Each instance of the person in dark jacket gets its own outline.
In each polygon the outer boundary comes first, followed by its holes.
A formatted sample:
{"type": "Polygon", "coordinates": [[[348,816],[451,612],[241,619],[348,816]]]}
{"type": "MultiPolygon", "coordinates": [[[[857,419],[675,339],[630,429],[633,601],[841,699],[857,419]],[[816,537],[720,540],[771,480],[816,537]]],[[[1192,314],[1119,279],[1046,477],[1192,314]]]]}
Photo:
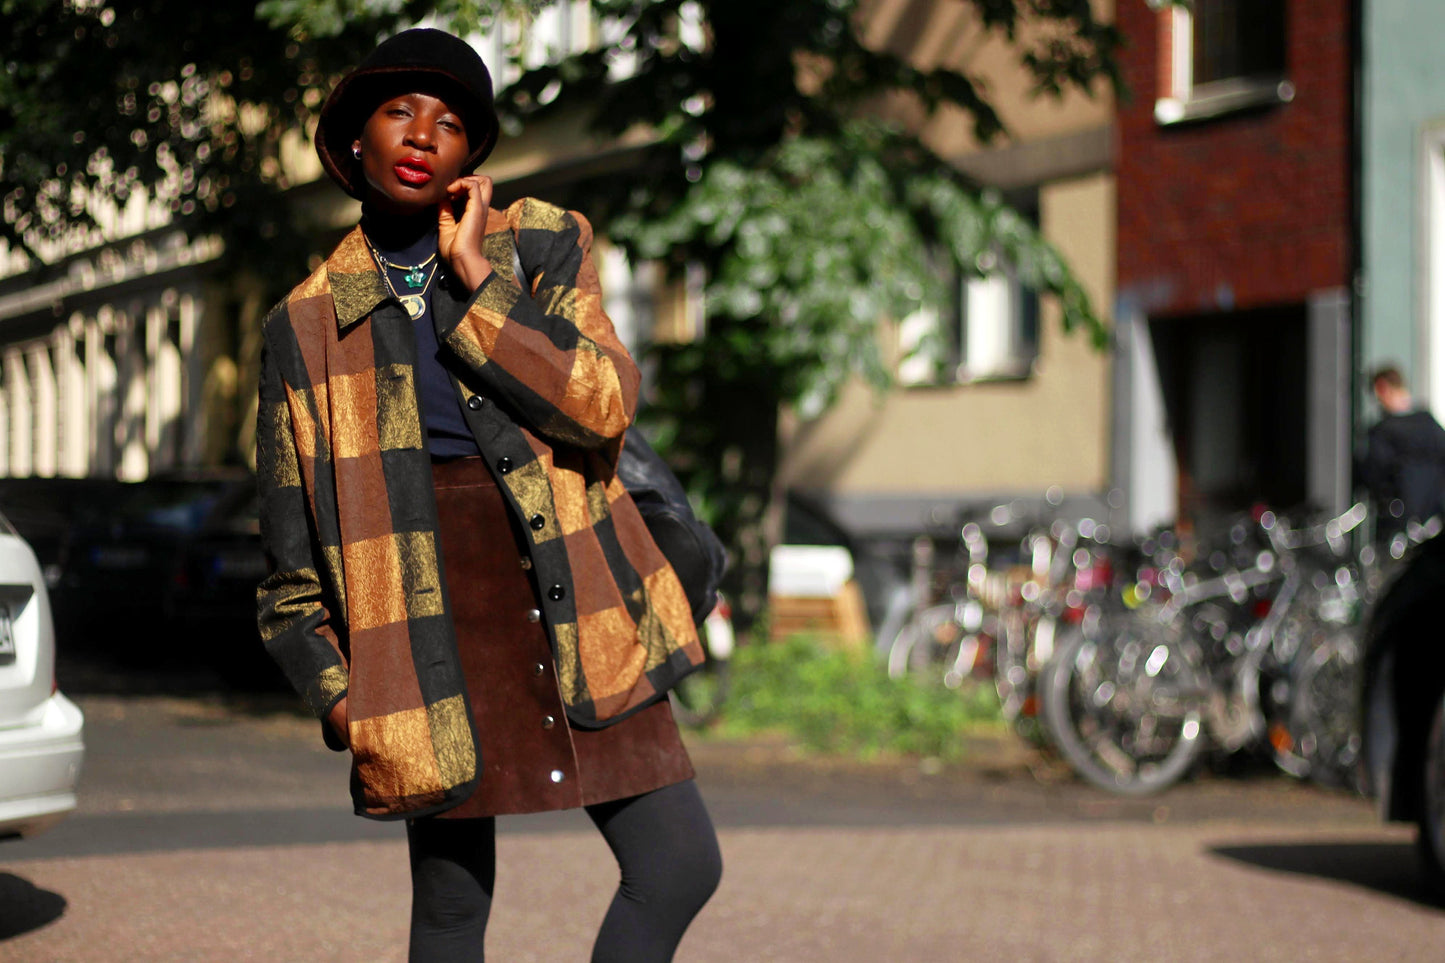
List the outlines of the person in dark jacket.
{"type": "Polygon", "coordinates": [[[498,124],[488,70],[468,43],[441,31],[417,28],[388,39],[332,89],[314,137],[323,168],[362,208],[361,220],[328,258],[265,318],[257,436],[262,532],[271,570],[258,589],[258,624],[267,648],[319,719],[329,745],[351,750],[353,805],[364,817],[406,820],[412,881],[411,961],[481,960],[494,883],[496,815],[584,807],[618,860],[622,879],[594,944],[593,961],[666,963],[721,877],[717,840],[665,696],[670,686],[703,661],[687,595],[615,470],[637,403],[639,373],[603,310],[585,217],[530,198],[494,211],[491,179],[471,173],[496,144],[498,124]]]}
{"type": "Polygon", "coordinates": [[[1372,375],[1372,387],[1382,412],[1380,420],[1369,430],[1360,467],[1360,477],[1379,513],[1378,531],[1385,536],[1399,531],[1408,519],[1422,520],[1441,513],[1445,505],[1445,431],[1428,411],[1416,408],[1401,372],[1395,366],[1384,366],[1372,375]]]}

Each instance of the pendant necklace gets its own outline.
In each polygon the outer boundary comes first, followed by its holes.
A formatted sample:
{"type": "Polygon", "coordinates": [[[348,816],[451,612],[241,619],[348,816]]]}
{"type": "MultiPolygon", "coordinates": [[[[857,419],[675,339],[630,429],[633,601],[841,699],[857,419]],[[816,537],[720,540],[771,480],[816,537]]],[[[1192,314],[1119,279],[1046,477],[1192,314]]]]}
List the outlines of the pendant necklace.
{"type": "Polygon", "coordinates": [[[385,258],[372,245],[372,250],[377,259],[384,267],[406,272],[403,278],[410,289],[424,288],[428,281],[423,269],[437,257],[437,252],[433,252],[428,258],[415,265],[405,265],[397,264],[385,258]]]}
{"type": "Polygon", "coordinates": [[[430,273],[425,273],[423,268],[437,258],[437,252],[433,252],[428,258],[416,265],[398,265],[384,258],[368,238],[368,244],[374,256],[381,266],[381,272],[387,287],[393,295],[403,306],[412,320],[418,320],[426,310],[425,296],[441,265],[434,265],[430,273]],[[410,289],[420,289],[419,293],[402,295],[398,292],[389,274],[390,268],[407,272],[403,278],[410,289]]]}

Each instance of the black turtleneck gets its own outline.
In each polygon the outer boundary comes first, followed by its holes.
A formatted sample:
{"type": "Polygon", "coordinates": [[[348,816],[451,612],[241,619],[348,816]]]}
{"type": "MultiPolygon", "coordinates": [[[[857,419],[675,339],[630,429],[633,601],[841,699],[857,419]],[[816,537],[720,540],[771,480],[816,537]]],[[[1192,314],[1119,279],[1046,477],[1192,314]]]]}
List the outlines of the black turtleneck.
{"type": "MultiPolygon", "coordinates": [[[[436,333],[431,309],[432,299],[441,282],[440,273],[446,269],[436,258],[421,269],[428,280],[424,296],[425,310],[413,323],[417,349],[416,386],[429,451],[434,460],[479,455],[479,449],[463,417],[457,392],[452,383],[436,333]]],[[[437,252],[438,238],[434,216],[429,214],[417,219],[397,219],[366,209],[361,224],[372,245],[390,263],[404,265],[418,265],[437,252]]],[[[409,286],[405,278],[407,271],[386,267],[386,273],[395,292],[400,295],[417,294],[419,290],[409,286]]]]}

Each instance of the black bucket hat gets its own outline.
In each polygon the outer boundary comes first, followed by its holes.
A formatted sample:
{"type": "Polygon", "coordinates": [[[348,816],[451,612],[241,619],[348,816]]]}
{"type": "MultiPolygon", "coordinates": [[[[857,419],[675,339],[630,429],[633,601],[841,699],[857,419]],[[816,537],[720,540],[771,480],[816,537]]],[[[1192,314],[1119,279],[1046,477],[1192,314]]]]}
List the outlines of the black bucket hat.
{"type": "Polygon", "coordinates": [[[406,84],[420,81],[462,99],[453,106],[464,114],[471,151],[462,170],[471,171],[489,155],[497,141],[499,129],[490,74],[477,52],[462,39],[438,29],[420,28],[403,31],[381,43],[359,66],[339,81],[322,106],[315,137],[316,150],[324,169],[348,194],[361,200],[366,189],[351,147],[374,108],[386,98],[403,91],[406,84]]]}

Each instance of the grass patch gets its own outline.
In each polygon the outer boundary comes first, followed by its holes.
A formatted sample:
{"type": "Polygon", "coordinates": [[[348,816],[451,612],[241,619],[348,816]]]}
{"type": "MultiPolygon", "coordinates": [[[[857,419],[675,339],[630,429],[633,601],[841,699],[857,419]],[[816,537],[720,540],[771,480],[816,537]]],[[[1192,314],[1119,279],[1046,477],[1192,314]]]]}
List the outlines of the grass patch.
{"type": "Polygon", "coordinates": [[[796,636],[784,642],[741,647],[734,653],[731,667],[732,687],[720,728],[722,735],[745,735],[763,732],[784,732],[812,750],[871,758],[886,754],[900,754],[954,760],[963,755],[963,737],[971,732],[998,731],[1004,727],[992,684],[967,684],[957,691],[911,678],[892,680],[871,652],[823,646],[805,636],[796,636]]]}

